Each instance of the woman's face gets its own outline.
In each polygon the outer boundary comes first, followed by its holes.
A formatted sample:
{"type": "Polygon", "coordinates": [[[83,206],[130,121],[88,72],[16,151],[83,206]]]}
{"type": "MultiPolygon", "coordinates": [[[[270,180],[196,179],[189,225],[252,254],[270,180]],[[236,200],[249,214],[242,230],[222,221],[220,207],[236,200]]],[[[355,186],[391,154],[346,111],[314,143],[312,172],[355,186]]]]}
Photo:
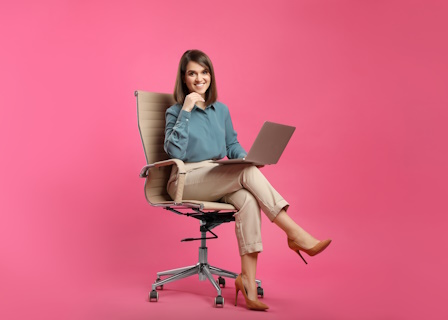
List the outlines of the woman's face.
{"type": "Polygon", "coordinates": [[[204,98],[206,92],[210,86],[211,77],[209,71],[204,67],[196,62],[190,61],[186,67],[185,77],[184,81],[190,93],[195,92],[199,94],[204,98]]]}

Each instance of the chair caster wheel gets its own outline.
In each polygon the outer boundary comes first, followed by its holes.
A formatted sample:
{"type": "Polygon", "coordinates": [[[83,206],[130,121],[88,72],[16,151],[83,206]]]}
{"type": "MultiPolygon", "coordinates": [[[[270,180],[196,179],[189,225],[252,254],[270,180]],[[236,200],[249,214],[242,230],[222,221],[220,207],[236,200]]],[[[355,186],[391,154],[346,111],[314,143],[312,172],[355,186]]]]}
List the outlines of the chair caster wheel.
{"type": "Polygon", "coordinates": [[[158,296],[158,292],[154,290],[152,290],[149,294],[149,301],[152,302],[158,302],[159,297],[158,296]]]}
{"type": "Polygon", "coordinates": [[[225,279],[226,278],[224,278],[220,276],[219,278],[218,276],[217,282],[218,284],[221,288],[225,288],[225,282],[226,284],[225,279]]]}
{"type": "Polygon", "coordinates": [[[214,306],[217,307],[224,307],[224,298],[222,296],[218,295],[215,299],[214,302],[214,306]]]}
{"type": "MultiPolygon", "coordinates": [[[[156,289],[159,290],[163,290],[163,285],[159,285],[161,286],[157,286],[156,289]]],[[[157,283],[158,282],[162,280],[158,277],[155,282],[157,283]]]]}
{"type": "Polygon", "coordinates": [[[264,291],[262,287],[257,287],[257,295],[262,298],[264,297],[264,291]]]}

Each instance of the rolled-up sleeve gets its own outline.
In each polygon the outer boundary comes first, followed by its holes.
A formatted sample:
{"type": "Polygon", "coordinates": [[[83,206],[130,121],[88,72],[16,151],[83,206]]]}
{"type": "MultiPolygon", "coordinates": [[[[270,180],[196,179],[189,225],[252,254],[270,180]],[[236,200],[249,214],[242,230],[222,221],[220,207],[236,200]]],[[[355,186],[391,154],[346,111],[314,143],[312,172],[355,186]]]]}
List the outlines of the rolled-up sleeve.
{"type": "Polygon", "coordinates": [[[226,150],[227,156],[229,159],[233,159],[244,158],[247,154],[247,153],[242,147],[238,141],[237,138],[237,134],[233,127],[232,121],[228,109],[225,110],[227,110],[227,114],[225,124],[225,128],[226,150]]]}
{"type": "Polygon", "coordinates": [[[165,133],[164,150],[170,157],[179,159],[183,159],[185,158],[188,145],[189,135],[189,124],[191,113],[181,109],[180,107],[174,106],[167,109],[165,116],[166,120],[165,133]]]}

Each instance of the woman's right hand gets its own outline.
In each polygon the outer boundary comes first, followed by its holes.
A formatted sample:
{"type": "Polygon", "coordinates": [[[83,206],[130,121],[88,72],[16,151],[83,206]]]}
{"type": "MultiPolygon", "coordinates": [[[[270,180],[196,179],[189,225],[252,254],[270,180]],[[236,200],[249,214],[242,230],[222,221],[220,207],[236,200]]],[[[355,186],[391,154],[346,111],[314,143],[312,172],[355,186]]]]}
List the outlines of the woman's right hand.
{"type": "Polygon", "coordinates": [[[185,97],[184,103],[182,109],[183,110],[190,112],[198,101],[205,102],[204,98],[198,93],[194,92],[192,92],[185,97]]]}

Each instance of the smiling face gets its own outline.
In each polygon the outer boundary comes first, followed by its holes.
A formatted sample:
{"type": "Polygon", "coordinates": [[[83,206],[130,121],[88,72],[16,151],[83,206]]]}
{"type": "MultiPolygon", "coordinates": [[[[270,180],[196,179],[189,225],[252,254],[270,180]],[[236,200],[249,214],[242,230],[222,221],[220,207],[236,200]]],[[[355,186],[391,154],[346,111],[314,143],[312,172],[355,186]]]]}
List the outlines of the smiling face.
{"type": "Polygon", "coordinates": [[[205,94],[210,86],[211,78],[209,70],[203,66],[193,61],[189,61],[187,65],[184,80],[187,87],[190,93],[195,92],[201,95],[205,100],[205,94]]]}
{"type": "Polygon", "coordinates": [[[178,104],[183,105],[184,102],[187,95],[194,93],[201,95],[205,101],[206,106],[210,105],[217,101],[217,95],[216,80],[213,65],[209,57],[202,51],[194,49],[185,51],[179,62],[176,79],[173,97],[178,104]]]}

